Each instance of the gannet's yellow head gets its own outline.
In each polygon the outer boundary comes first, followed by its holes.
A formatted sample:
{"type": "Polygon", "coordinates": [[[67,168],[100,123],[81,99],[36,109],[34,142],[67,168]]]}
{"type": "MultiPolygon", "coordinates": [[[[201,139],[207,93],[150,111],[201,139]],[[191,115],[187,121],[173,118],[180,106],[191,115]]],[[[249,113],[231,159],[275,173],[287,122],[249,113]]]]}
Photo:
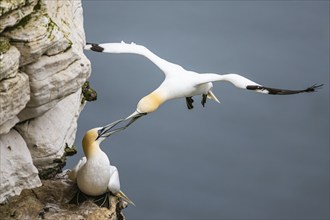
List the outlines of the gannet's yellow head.
{"type": "Polygon", "coordinates": [[[153,112],[158,109],[158,108],[161,104],[165,102],[165,99],[161,96],[159,92],[154,92],[142,98],[138,103],[137,108],[137,112],[142,113],[149,113],[153,112]]]}
{"type": "Polygon", "coordinates": [[[121,121],[125,121],[129,120],[129,121],[126,126],[122,127],[122,129],[125,129],[126,128],[134,122],[141,117],[157,110],[160,105],[166,101],[166,99],[161,94],[159,91],[155,91],[144,97],[138,102],[136,110],[129,116],[121,121]]]}
{"type": "Polygon", "coordinates": [[[85,155],[87,159],[96,152],[100,151],[100,143],[108,137],[115,133],[125,129],[125,127],[113,129],[113,130],[111,129],[124,120],[125,119],[121,119],[114,122],[103,127],[98,127],[87,131],[84,136],[82,142],[83,150],[85,155]]]}
{"type": "MultiPolygon", "coordinates": [[[[129,116],[127,118],[118,120],[96,131],[97,135],[95,141],[98,141],[98,144],[102,141],[107,137],[117,132],[124,130],[139,118],[158,109],[159,106],[166,101],[164,94],[157,90],[142,98],[138,103],[136,110],[129,116]],[[118,128],[114,128],[120,123],[128,121],[128,123],[124,126],[118,128]]],[[[89,137],[93,137],[94,134],[93,129],[88,131],[85,136],[89,137]],[[89,136],[90,131],[92,132],[89,136]]]]}
{"type": "Polygon", "coordinates": [[[82,143],[84,153],[88,160],[88,158],[95,153],[95,151],[99,149],[99,145],[102,140],[100,141],[97,140],[98,135],[98,131],[102,128],[94,128],[86,132],[83,138],[82,143]]]}

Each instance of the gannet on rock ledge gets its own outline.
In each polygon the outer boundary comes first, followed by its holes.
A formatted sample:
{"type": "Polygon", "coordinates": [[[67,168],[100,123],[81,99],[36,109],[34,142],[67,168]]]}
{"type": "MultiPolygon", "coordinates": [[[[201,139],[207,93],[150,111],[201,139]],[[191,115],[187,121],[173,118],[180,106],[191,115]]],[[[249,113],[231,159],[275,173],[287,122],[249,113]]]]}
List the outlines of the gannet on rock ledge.
{"type": "Polygon", "coordinates": [[[78,205],[87,199],[91,199],[100,206],[109,206],[108,197],[108,193],[110,192],[114,195],[123,199],[127,202],[134,205],[134,204],[120,189],[120,183],[118,170],[115,166],[111,165],[108,156],[100,149],[100,143],[109,136],[123,129],[117,129],[110,132],[104,132],[108,130],[109,126],[113,126],[116,122],[104,127],[94,128],[86,132],[83,138],[82,144],[85,157],[82,158],[69,174],[69,178],[77,183],[78,188],[81,192],[78,191],[77,195],[70,202],[78,205]]]}
{"type": "Polygon", "coordinates": [[[106,53],[128,53],[141,55],[147,58],[162,70],[165,75],[165,79],[159,87],[148,95],[144,97],[138,102],[136,110],[129,116],[125,119],[120,120],[117,124],[123,121],[129,120],[128,124],[122,128],[126,128],[136,120],[142,116],[155,111],[160,105],[169,100],[180,98],[185,98],[188,109],[193,109],[193,102],[192,97],[198,95],[202,95],[202,99],[201,103],[204,107],[207,98],[220,102],[211,90],[213,86],[212,82],[221,81],[225,81],[230,83],[239,88],[266,94],[277,95],[289,95],[293,94],[314,92],[317,89],[323,86],[315,84],[305,89],[299,90],[292,90],[280,89],[263,86],[235,73],[223,74],[223,75],[212,73],[202,73],[202,74],[192,71],[186,70],[182,67],[180,65],[169,62],[159,57],[143,46],[134,43],[128,44],[124,42],[119,43],[105,43],[101,44],[91,43],[87,43],[84,49],[106,53]]]}

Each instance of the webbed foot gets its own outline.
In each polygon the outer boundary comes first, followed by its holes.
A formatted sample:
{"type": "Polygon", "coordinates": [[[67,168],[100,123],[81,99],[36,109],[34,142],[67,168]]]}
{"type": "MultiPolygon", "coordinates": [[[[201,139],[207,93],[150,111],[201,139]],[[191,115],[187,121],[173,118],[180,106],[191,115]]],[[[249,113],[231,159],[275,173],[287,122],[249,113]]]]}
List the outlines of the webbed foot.
{"type": "Polygon", "coordinates": [[[192,109],[193,109],[193,105],[194,99],[193,101],[192,97],[186,97],[186,103],[189,110],[192,109]]]}

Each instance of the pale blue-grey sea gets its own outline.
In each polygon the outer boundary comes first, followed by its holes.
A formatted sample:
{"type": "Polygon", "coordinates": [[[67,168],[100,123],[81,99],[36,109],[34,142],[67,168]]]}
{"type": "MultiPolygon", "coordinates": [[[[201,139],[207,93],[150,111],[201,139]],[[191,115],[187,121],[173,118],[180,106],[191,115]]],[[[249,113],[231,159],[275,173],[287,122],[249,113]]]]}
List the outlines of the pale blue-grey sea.
{"type": "MultiPolygon", "coordinates": [[[[157,111],[140,119],[125,131],[115,134],[102,143],[102,148],[108,155],[112,163],[119,168],[122,191],[135,202],[136,207],[130,206],[123,210],[127,219],[329,219],[329,1],[83,1],[85,34],[88,42],[134,42],[145,46],[159,56],[195,72],[238,73],[265,86],[289,89],[302,89],[317,83],[323,83],[324,87],[315,93],[286,96],[272,96],[239,89],[225,82],[215,82],[213,90],[220,100],[221,104],[209,100],[204,109],[200,103],[201,97],[195,97],[194,110],[188,110],[184,99],[170,101],[161,106],[157,111]]],[[[92,64],[91,85],[98,93],[97,101],[88,103],[80,116],[75,144],[79,152],[68,160],[67,168],[72,168],[82,155],[81,142],[84,133],[90,128],[102,126],[131,114],[140,98],[157,88],[164,78],[163,73],[148,60],[141,56],[129,54],[104,54],[85,51],[92,64]]]]}

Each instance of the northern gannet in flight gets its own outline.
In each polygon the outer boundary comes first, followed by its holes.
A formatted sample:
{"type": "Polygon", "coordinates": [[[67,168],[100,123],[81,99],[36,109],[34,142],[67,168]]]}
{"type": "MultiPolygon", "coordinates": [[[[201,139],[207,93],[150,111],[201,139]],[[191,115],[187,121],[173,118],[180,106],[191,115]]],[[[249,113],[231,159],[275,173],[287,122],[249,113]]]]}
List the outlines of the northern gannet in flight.
{"type": "Polygon", "coordinates": [[[113,123],[104,127],[94,128],[86,132],[82,141],[83,150],[85,155],[72,170],[69,174],[69,179],[70,179],[77,183],[78,188],[81,192],[78,191],[77,195],[70,201],[79,204],[88,199],[92,198],[93,201],[100,206],[104,206],[108,207],[110,204],[108,200],[108,193],[110,192],[116,196],[122,198],[127,202],[134,205],[134,204],[120,189],[120,183],[118,170],[115,166],[111,165],[108,156],[100,149],[100,143],[109,136],[123,129],[117,129],[107,132],[104,130],[109,130],[109,126],[113,126],[116,122],[113,123]]]}
{"type": "Polygon", "coordinates": [[[233,73],[226,74],[204,73],[201,74],[193,71],[186,70],[182,67],[180,65],[169,62],[159,57],[143,46],[134,43],[128,44],[124,42],[119,43],[102,43],[104,44],[88,43],[85,47],[86,50],[90,50],[98,52],[111,53],[127,53],[136,54],[144,56],[161,69],[165,75],[165,78],[161,85],[155,90],[140,100],[137,105],[136,111],[125,119],[119,120],[117,124],[123,121],[130,120],[124,128],[128,127],[131,124],[137,119],[142,116],[155,111],[160,105],[169,100],[180,98],[185,98],[188,109],[193,109],[193,101],[192,97],[198,95],[202,95],[202,99],[201,104],[204,106],[206,102],[207,98],[215,100],[217,103],[219,101],[211,90],[213,86],[212,82],[221,81],[229,82],[238,88],[250,90],[261,93],[275,95],[287,95],[308,92],[313,92],[318,88],[322,86],[317,84],[302,90],[289,90],[266,87],[252,81],[240,75],[233,73]]]}

